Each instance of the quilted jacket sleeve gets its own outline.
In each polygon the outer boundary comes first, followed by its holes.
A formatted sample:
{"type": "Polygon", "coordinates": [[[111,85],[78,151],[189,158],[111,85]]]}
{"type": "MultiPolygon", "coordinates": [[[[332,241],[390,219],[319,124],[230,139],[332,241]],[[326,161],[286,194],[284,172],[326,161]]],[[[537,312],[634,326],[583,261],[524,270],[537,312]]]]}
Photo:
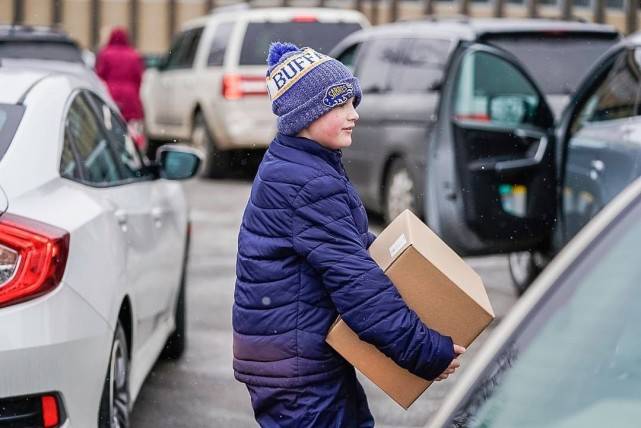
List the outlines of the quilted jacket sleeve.
{"type": "Polygon", "coordinates": [[[350,209],[349,196],[344,184],[336,177],[324,176],[312,180],[303,187],[294,201],[293,232],[294,248],[319,274],[343,320],[365,341],[374,345],[401,366],[424,378],[432,380],[443,371],[454,357],[452,340],[425,326],[414,312],[408,308],[391,282],[369,255],[361,240],[350,209]]]}

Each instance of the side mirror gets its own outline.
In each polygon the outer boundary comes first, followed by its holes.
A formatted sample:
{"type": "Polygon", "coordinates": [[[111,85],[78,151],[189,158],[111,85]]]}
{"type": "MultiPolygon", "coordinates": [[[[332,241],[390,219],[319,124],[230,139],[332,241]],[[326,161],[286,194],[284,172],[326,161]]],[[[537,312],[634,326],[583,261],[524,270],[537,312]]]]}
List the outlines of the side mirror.
{"type": "Polygon", "coordinates": [[[443,80],[441,79],[437,79],[430,83],[429,87],[429,91],[432,92],[437,92],[441,91],[443,84],[443,80]]]}
{"type": "Polygon", "coordinates": [[[170,144],[161,146],[158,150],[156,157],[156,163],[158,167],[160,177],[170,180],[183,180],[191,178],[197,174],[201,162],[202,156],[197,150],[179,145],[170,144]]]}

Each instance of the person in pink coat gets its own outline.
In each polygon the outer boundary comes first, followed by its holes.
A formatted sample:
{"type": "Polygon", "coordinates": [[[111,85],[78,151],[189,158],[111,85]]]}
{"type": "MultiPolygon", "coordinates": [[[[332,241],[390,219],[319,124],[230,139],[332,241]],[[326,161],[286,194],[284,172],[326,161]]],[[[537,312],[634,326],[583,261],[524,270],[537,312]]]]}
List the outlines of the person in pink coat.
{"type": "Polygon", "coordinates": [[[98,75],[106,84],[112,97],[118,106],[124,118],[133,130],[141,131],[144,114],[142,104],[139,93],[144,69],[142,59],[138,52],[130,45],[126,29],[117,27],[112,30],[107,45],[98,53],[96,61],[96,71],[98,75]]]}

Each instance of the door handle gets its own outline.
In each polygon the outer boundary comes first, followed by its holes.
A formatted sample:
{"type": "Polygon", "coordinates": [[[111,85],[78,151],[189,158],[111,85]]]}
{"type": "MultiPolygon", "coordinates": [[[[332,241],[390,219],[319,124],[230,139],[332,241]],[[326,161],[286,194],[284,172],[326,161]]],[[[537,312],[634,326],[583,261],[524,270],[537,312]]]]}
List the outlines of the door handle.
{"type": "Polygon", "coordinates": [[[159,207],[153,207],[151,211],[152,221],[153,219],[154,224],[158,229],[162,226],[164,218],[165,210],[159,207]]]}
{"type": "Polygon", "coordinates": [[[128,216],[127,212],[125,210],[121,209],[117,209],[114,213],[114,215],[116,219],[118,224],[123,231],[127,231],[128,216]]]}

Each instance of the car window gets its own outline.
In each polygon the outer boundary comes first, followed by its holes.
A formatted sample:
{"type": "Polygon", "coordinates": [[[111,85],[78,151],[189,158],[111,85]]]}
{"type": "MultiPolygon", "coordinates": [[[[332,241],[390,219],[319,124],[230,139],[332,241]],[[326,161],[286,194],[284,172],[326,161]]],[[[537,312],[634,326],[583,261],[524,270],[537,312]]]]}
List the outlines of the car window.
{"type": "Polygon", "coordinates": [[[222,66],[223,64],[227,46],[229,43],[234,26],[234,22],[227,22],[219,24],[215,29],[215,32],[208,56],[207,65],[210,66],[222,66]]]}
{"type": "Polygon", "coordinates": [[[203,31],[202,27],[187,30],[179,34],[175,39],[170,49],[165,68],[169,70],[191,68],[193,64],[200,39],[203,31]]]}
{"type": "Polygon", "coordinates": [[[401,62],[403,57],[402,48],[402,44],[407,42],[407,39],[374,39],[366,43],[364,53],[360,60],[356,71],[363,93],[378,93],[388,91],[390,87],[389,82],[388,75],[393,64],[401,62]]]}
{"type": "Polygon", "coordinates": [[[120,173],[123,178],[127,180],[147,177],[147,170],[135,143],[129,133],[127,126],[117,113],[115,112],[96,96],[92,94],[90,96],[96,108],[105,130],[110,139],[111,148],[115,156],[115,160],[120,169],[120,173]]]}
{"type": "Polygon", "coordinates": [[[198,46],[203,32],[203,28],[201,27],[188,31],[189,35],[186,37],[184,57],[183,55],[180,62],[181,68],[189,68],[193,67],[193,65],[198,46]]]}
{"type": "Polygon", "coordinates": [[[409,93],[416,92],[427,92],[437,83],[441,81],[451,44],[449,41],[432,39],[416,39],[411,41],[405,51],[401,60],[393,64],[392,71],[391,88],[393,91],[409,93]]]}
{"type": "Polygon", "coordinates": [[[73,151],[72,142],[68,129],[66,129],[64,135],[63,148],[61,157],[60,168],[60,173],[62,177],[69,178],[75,180],[81,180],[82,176],[80,170],[77,160],[73,151]]]}
{"type": "Polygon", "coordinates": [[[91,184],[104,185],[114,184],[121,180],[115,159],[109,147],[109,140],[98,121],[90,104],[84,96],[78,94],[73,101],[68,113],[66,121],[66,133],[73,142],[82,170],[83,181],[91,184]]]}
{"type": "Polygon", "coordinates": [[[21,105],[5,104],[0,104],[0,161],[8,149],[13,139],[15,133],[21,120],[25,110],[25,107],[21,105]]]}
{"type": "Polygon", "coordinates": [[[81,51],[78,46],[70,42],[61,42],[42,40],[23,41],[17,40],[0,41],[0,58],[50,60],[77,63],[82,64],[83,62],[81,51]]]}
{"type": "Polygon", "coordinates": [[[601,84],[596,87],[593,93],[582,107],[572,127],[572,132],[576,132],[588,122],[601,122],[631,117],[639,115],[639,100],[641,85],[641,50],[626,50],[619,55],[612,67],[601,84]]]}
{"type": "Polygon", "coordinates": [[[187,32],[181,32],[175,36],[168,53],[167,59],[165,65],[165,69],[171,69],[178,68],[180,63],[181,58],[184,54],[185,47],[185,43],[187,39],[187,32]]]}
{"type": "Polygon", "coordinates": [[[540,106],[542,100],[534,87],[525,77],[521,71],[505,59],[490,53],[482,51],[473,51],[465,55],[458,71],[455,89],[454,115],[457,120],[470,120],[495,123],[501,125],[536,124],[540,106]]]}
{"type": "Polygon", "coordinates": [[[306,16],[299,21],[287,22],[250,22],[247,27],[241,50],[239,65],[264,65],[270,43],[274,41],[290,42],[302,47],[310,47],[326,55],[340,41],[348,35],[362,28],[360,24],[347,22],[316,22],[306,16]]]}
{"type": "Polygon", "coordinates": [[[338,55],[336,59],[345,65],[350,71],[354,72],[356,63],[356,57],[361,45],[360,43],[355,43],[357,44],[352,45],[346,49],[340,54],[338,55]]]}
{"type": "Polygon", "coordinates": [[[579,34],[568,32],[548,32],[550,33],[508,34],[498,34],[485,38],[488,42],[515,55],[528,71],[539,86],[544,94],[558,94],[568,95],[573,93],[594,62],[609,48],[617,42],[619,36],[615,33],[595,33],[579,34]]]}
{"type": "Polygon", "coordinates": [[[574,263],[526,317],[524,321],[483,371],[455,412],[449,426],[496,428],[529,427],[576,428],[590,426],[636,426],[641,413],[641,344],[638,338],[638,327],[641,323],[641,286],[641,264],[633,262],[629,255],[639,253],[641,238],[641,204],[638,199],[633,206],[611,224],[607,231],[590,244],[588,251],[576,258],[574,263]]]}

